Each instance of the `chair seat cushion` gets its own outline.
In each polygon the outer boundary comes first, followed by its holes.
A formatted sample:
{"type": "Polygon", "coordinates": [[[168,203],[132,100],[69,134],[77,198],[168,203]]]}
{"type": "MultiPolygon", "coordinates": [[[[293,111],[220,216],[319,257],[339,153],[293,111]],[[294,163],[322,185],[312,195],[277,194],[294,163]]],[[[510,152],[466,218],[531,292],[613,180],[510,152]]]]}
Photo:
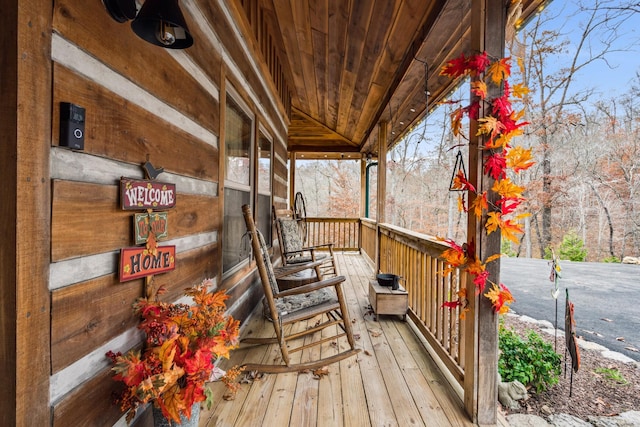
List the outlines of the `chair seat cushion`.
{"type": "MultiPolygon", "coordinates": [[[[304,309],[328,302],[338,302],[335,290],[332,286],[331,288],[323,288],[309,293],[284,297],[275,299],[275,303],[278,313],[282,316],[304,309]]],[[[268,305],[264,299],[264,314],[267,319],[271,319],[269,311],[268,305]]]]}

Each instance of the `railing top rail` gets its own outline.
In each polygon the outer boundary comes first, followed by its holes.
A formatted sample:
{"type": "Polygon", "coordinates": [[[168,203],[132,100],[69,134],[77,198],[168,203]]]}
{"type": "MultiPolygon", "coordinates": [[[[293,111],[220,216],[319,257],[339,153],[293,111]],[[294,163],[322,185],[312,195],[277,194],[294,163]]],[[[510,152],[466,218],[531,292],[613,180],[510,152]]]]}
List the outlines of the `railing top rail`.
{"type": "Polygon", "coordinates": [[[414,248],[417,250],[429,253],[435,256],[439,256],[444,251],[450,247],[440,240],[433,236],[417,232],[387,223],[379,224],[380,232],[389,236],[392,236],[401,241],[405,244],[414,248]]]}

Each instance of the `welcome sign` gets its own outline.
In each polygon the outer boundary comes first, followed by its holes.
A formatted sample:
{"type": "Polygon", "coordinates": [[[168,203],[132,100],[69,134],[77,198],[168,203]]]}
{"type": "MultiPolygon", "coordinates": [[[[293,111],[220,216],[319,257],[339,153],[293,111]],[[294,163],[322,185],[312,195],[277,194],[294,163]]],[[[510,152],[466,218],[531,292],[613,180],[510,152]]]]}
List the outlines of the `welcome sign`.
{"type": "Polygon", "coordinates": [[[126,178],[121,178],[120,186],[122,210],[129,210],[156,209],[166,209],[174,207],[176,203],[176,188],[175,184],[146,180],[138,180],[126,178]]]}

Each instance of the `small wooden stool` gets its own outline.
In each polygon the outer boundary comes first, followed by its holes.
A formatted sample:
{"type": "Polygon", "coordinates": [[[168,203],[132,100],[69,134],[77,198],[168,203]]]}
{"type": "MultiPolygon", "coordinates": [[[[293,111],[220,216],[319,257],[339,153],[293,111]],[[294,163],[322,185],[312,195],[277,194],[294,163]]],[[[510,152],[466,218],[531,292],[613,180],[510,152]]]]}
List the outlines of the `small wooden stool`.
{"type": "Polygon", "coordinates": [[[408,308],[408,293],[401,285],[398,290],[394,290],[390,287],[384,286],[380,286],[376,280],[371,280],[369,284],[369,301],[376,316],[383,314],[384,315],[401,315],[405,321],[408,308]]]}

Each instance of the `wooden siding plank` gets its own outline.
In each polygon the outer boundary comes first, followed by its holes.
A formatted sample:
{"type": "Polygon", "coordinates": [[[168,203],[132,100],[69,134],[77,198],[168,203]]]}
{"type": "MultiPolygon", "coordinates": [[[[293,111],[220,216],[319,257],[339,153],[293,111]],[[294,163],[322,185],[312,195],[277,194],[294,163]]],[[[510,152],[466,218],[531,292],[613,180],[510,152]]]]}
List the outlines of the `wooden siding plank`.
{"type": "Polygon", "coordinates": [[[111,379],[112,373],[110,368],[101,371],[94,377],[64,397],[61,401],[54,404],[53,409],[53,420],[51,426],[56,427],[79,426],[109,427],[115,424],[122,415],[118,405],[114,404],[113,397],[119,388],[119,384],[111,379]]]}
{"type": "MultiPolygon", "coordinates": [[[[116,274],[112,274],[52,291],[51,313],[52,319],[51,344],[51,360],[53,374],[57,372],[83,357],[113,338],[136,326],[138,321],[132,310],[132,306],[136,299],[143,296],[144,288],[143,279],[124,283],[120,283],[116,274]]],[[[215,275],[218,268],[218,245],[209,246],[178,254],[174,271],[153,277],[157,286],[164,286],[167,292],[160,297],[166,301],[173,301],[181,297],[185,288],[199,283],[205,278],[215,275]]]]}
{"type": "MultiPolygon", "coordinates": [[[[119,186],[111,186],[71,181],[54,180],[53,186],[52,229],[52,258],[54,262],[75,257],[112,251],[128,246],[133,246],[133,216],[131,212],[121,210],[119,206],[119,186]],[[103,230],[97,236],[97,230],[103,230]],[[108,228],[102,228],[108,224],[108,228]]],[[[179,201],[176,207],[168,211],[168,219],[169,239],[218,230],[220,226],[220,220],[216,213],[219,201],[217,197],[209,197],[178,193],[176,197],[179,201]]]]}
{"type": "Polygon", "coordinates": [[[0,209],[2,240],[0,244],[0,330],[0,373],[3,379],[3,393],[0,402],[0,424],[17,426],[46,425],[50,423],[49,388],[50,357],[47,351],[49,347],[50,312],[48,284],[50,217],[49,149],[51,114],[51,68],[50,57],[52,2],[43,0],[1,0],[0,23],[3,29],[0,33],[0,67],[2,74],[0,86],[3,102],[0,108],[0,130],[3,136],[2,153],[0,163],[4,180],[0,194],[0,209]]]}
{"type": "Polygon", "coordinates": [[[202,90],[201,85],[164,49],[155,48],[132,32],[128,25],[119,24],[109,17],[101,2],[80,2],[72,0],[56,0],[53,16],[53,29],[65,38],[101,60],[119,73],[126,76],[132,81],[172,106],[177,110],[187,115],[217,135],[219,120],[217,102],[213,96],[202,90]],[[108,35],[109,43],[105,43],[105,35],[108,35]],[[150,64],[162,63],[158,68],[150,64]],[[132,61],[132,52],[136,54],[132,61]]]}
{"type": "MultiPolygon", "coordinates": [[[[218,149],[209,143],[198,140],[188,133],[109,91],[100,85],[58,64],[54,64],[54,86],[52,140],[55,146],[59,142],[59,102],[73,102],[86,108],[85,137],[85,152],[113,159],[141,165],[148,158],[157,167],[165,166],[165,171],[217,182],[218,170],[218,149]]],[[[217,102],[209,109],[218,111],[217,102]]]]}

